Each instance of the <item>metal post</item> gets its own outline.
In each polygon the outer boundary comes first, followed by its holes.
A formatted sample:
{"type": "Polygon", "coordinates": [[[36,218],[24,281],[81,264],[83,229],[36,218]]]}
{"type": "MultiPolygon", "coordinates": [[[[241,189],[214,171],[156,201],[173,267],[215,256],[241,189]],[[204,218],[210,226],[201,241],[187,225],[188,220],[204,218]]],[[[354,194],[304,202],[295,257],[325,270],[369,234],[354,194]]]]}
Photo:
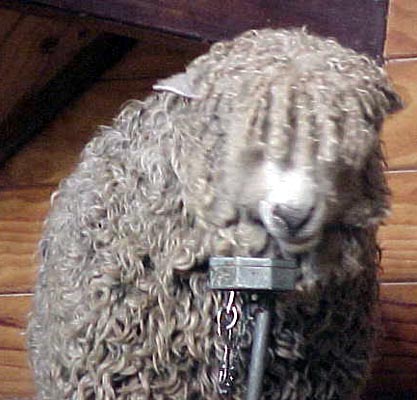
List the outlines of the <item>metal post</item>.
{"type": "Polygon", "coordinates": [[[262,390],[262,385],[264,373],[266,353],[267,351],[269,330],[271,317],[271,313],[270,308],[266,307],[261,309],[257,312],[255,326],[254,337],[252,345],[251,357],[247,390],[246,400],[258,400],[261,398],[262,390]]]}

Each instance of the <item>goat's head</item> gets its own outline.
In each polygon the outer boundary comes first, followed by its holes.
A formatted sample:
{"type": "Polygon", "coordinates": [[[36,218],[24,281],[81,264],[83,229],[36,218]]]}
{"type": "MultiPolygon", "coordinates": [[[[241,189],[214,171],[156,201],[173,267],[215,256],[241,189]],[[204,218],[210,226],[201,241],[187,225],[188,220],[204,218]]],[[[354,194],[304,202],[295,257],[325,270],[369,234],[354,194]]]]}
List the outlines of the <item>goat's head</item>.
{"type": "Polygon", "coordinates": [[[228,204],[254,223],[263,225],[270,236],[276,240],[282,252],[292,254],[307,252],[317,244],[325,227],[332,224],[343,224],[363,227],[376,224],[387,215],[389,208],[389,194],[383,174],[383,161],[379,133],[384,116],[400,107],[400,100],[392,89],[382,69],[369,59],[330,40],[325,40],[306,34],[303,30],[289,31],[264,30],[245,34],[233,41],[214,45],[209,53],[192,63],[185,74],[181,74],[160,83],[159,88],[170,90],[195,99],[208,130],[218,137],[221,148],[216,144],[209,151],[217,151],[220,156],[210,178],[217,182],[216,195],[222,204],[228,204]]]}

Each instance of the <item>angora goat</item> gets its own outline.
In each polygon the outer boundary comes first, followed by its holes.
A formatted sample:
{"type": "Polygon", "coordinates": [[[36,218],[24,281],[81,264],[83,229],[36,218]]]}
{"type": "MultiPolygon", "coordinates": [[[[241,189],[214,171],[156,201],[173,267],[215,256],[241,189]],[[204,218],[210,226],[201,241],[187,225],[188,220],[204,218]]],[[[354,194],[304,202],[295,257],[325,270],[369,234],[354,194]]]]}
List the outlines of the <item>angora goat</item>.
{"type": "MultiPolygon", "coordinates": [[[[214,44],[209,52],[192,62],[185,72],[157,83],[156,92],[143,101],[130,101],[115,120],[112,127],[104,128],[86,147],[76,171],[62,183],[56,193],[40,247],[41,266],[28,333],[29,347],[40,399],[60,400],[65,399],[217,399],[217,370],[223,349],[221,338],[217,338],[214,318],[222,297],[206,287],[209,256],[246,256],[296,259],[302,272],[295,291],[275,294],[262,399],[350,399],[356,397],[368,373],[376,329],[374,308],[378,297],[377,275],[379,252],[375,237],[378,224],[389,214],[389,192],[385,183],[379,133],[384,116],[401,106],[382,69],[365,56],[299,30],[263,30],[247,32],[233,40],[214,44]]],[[[251,334],[239,343],[233,399],[242,399],[245,392],[251,334]]],[[[240,311],[245,306],[240,294],[236,297],[240,311]]]]}

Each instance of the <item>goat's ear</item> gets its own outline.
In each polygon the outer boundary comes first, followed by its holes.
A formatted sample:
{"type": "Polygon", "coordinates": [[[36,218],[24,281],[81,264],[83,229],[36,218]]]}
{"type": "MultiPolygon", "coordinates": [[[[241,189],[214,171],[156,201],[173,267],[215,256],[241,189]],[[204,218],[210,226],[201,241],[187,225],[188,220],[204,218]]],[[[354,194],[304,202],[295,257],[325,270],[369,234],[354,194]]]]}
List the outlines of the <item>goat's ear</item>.
{"type": "Polygon", "coordinates": [[[159,81],[153,85],[153,89],[159,91],[166,91],[171,92],[184,97],[194,99],[199,98],[192,83],[190,81],[190,77],[188,73],[180,73],[159,81]]]}
{"type": "Polygon", "coordinates": [[[369,227],[378,225],[386,218],[390,215],[390,191],[387,184],[384,172],[385,167],[380,146],[378,146],[370,156],[368,160],[365,164],[358,177],[359,181],[357,186],[358,190],[356,192],[352,202],[345,215],[344,222],[350,225],[361,227],[369,227]]]}
{"type": "MultiPolygon", "coordinates": [[[[390,215],[390,191],[387,184],[384,172],[386,166],[381,141],[377,138],[372,150],[367,160],[358,175],[357,189],[349,206],[344,219],[346,223],[360,227],[366,227],[375,226],[381,223],[384,219],[390,215]]],[[[374,120],[375,128],[375,132],[380,132],[384,116],[395,112],[403,108],[402,100],[389,83],[385,82],[383,86],[379,88],[381,96],[378,103],[380,108],[377,113],[372,114],[368,117],[374,120]]],[[[364,109],[367,108],[365,103],[364,109]]]]}

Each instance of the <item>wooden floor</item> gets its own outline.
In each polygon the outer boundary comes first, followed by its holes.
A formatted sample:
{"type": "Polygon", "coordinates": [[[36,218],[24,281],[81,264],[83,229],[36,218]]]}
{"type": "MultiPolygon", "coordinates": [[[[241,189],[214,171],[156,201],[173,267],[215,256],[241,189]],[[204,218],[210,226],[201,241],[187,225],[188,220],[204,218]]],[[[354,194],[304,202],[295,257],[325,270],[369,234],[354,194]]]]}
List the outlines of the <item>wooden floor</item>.
{"type": "MultiPolygon", "coordinates": [[[[48,209],[50,196],[62,178],[70,173],[82,148],[94,132],[97,125],[109,124],[121,105],[128,99],[145,97],[155,80],[183,69],[187,62],[206,48],[202,45],[186,46],[182,40],[168,42],[140,43],[121,63],[111,70],[89,91],[67,108],[34,140],[0,170],[0,399],[25,398],[33,395],[34,389],[26,357],[24,332],[31,301],[36,268],[34,255],[45,215],[48,209]]],[[[407,103],[407,109],[386,123],[384,133],[389,165],[387,176],[393,192],[393,214],[379,235],[383,249],[383,272],[381,276],[381,307],[385,336],[379,343],[380,355],[374,366],[374,375],[369,385],[371,389],[398,394],[387,398],[412,399],[414,395],[407,395],[405,391],[417,391],[417,136],[417,38],[413,26],[415,19],[410,19],[410,15],[417,17],[417,2],[402,0],[393,2],[388,37],[386,56],[389,60],[387,70],[407,103]]]]}

